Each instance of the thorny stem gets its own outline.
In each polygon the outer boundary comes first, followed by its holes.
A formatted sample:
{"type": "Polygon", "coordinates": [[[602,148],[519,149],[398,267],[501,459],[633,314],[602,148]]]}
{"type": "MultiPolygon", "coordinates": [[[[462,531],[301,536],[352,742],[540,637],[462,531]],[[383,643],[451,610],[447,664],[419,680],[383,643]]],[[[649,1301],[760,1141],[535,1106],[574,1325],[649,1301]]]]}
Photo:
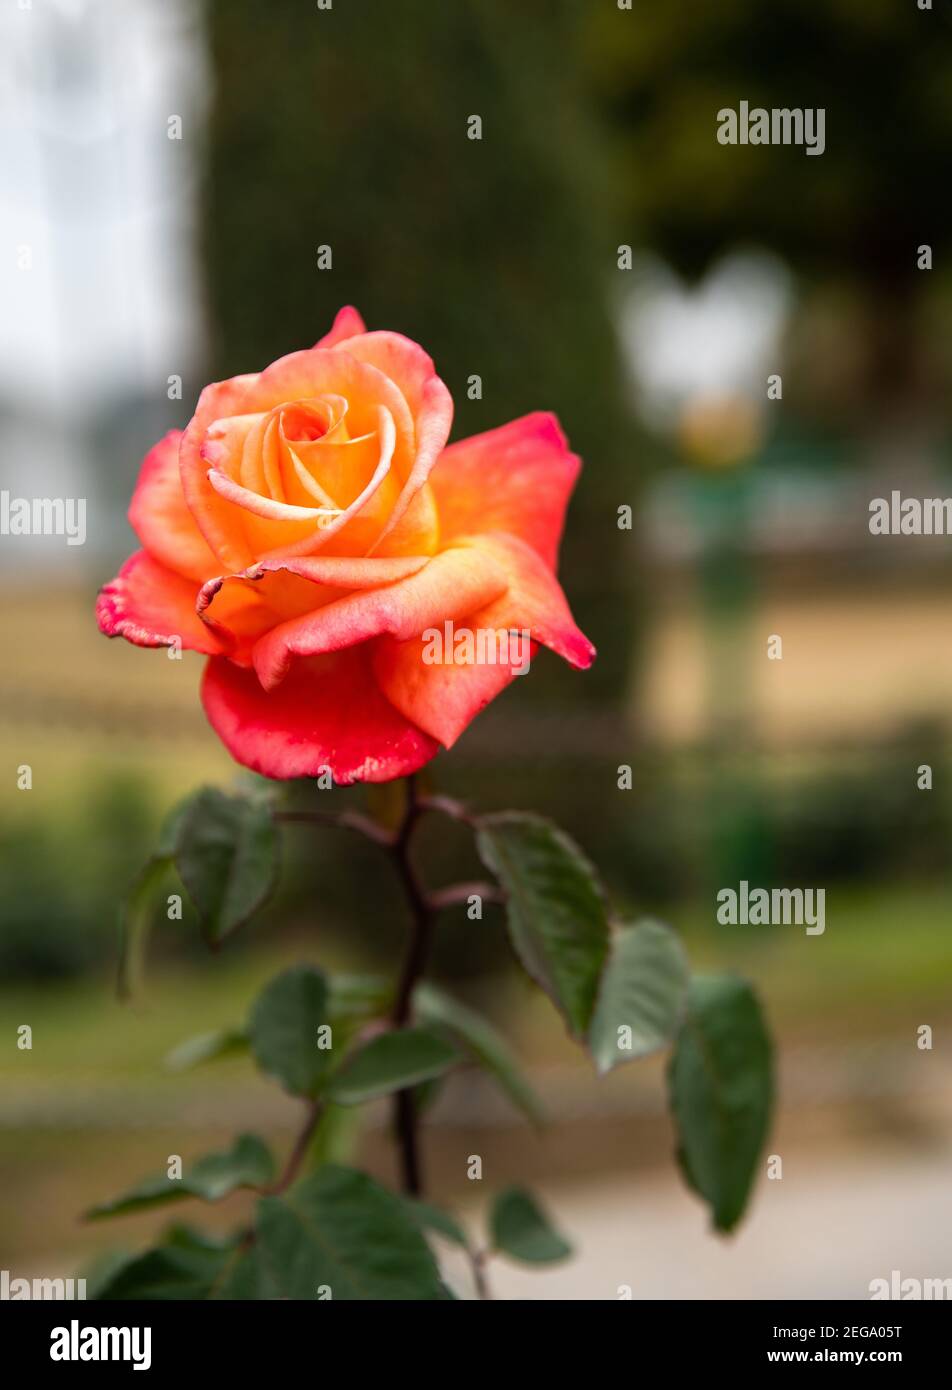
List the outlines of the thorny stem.
{"type": "Polygon", "coordinates": [[[478,819],[462,802],[448,797],[438,795],[419,799],[419,806],[422,811],[432,811],[440,813],[474,827],[478,824],[478,819]]]}
{"type": "Polygon", "coordinates": [[[314,1101],[309,1105],[306,1122],[297,1139],[282,1173],[278,1179],[269,1190],[269,1195],[279,1195],[288,1189],[295,1178],[306,1155],[309,1145],[322,1113],[322,1108],[320,1102],[314,1101]]]}
{"type": "MultiPolygon", "coordinates": [[[[390,831],[369,818],[352,812],[334,814],[314,811],[275,812],[278,821],[326,824],[352,829],[391,852],[411,911],[412,930],[396,991],[390,1022],[394,1029],[405,1027],[411,1017],[413,991],[425,972],[437,912],[477,894],[486,901],[501,902],[504,897],[495,885],[479,882],[453,884],[427,893],[410,856],[410,842],[419,819],[427,812],[437,812],[475,828],[478,819],[461,803],[445,796],[421,797],[414,775],[406,778],[407,802],[404,816],[396,831],[390,831]]],[[[423,1193],[423,1181],[418,1138],[418,1117],[413,1088],[406,1088],[393,1095],[393,1124],[400,1154],[401,1184],[406,1195],[417,1197],[423,1193]]],[[[282,1175],[271,1191],[283,1192],[296,1176],[320,1117],[320,1106],[315,1102],[282,1175]]],[[[485,1268],[487,1252],[475,1252],[470,1259],[475,1286],[479,1299],[491,1299],[485,1268]]]]}
{"type": "MultiPolygon", "coordinates": [[[[410,840],[423,808],[413,776],[407,778],[407,808],[393,845],[395,862],[412,914],[412,931],[396,992],[391,1021],[393,1028],[404,1027],[410,1018],[413,991],[424,971],[432,935],[435,913],[415,869],[410,854],[410,840]]],[[[420,1196],[423,1184],[418,1142],[416,1103],[412,1089],[407,1088],[396,1093],[394,1100],[394,1128],[399,1148],[403,1189],[409,1196],[420,1196]]]]}
{"type": "Polygon", "coordinates": [[[477,896],[486,902],[500,903],[504,901],[504,895],[496,885],[479,881],[451,884],[441,889],[433,890],[428,894],[427,900],[431,909],[436,911],[465,902],[472,896],[477,896]]]}
{"type": "Polygon", "coordinates": [[[492,1296],[486,1273],[486,1267],[489,1251],[485,1250],[472,1251],[470,1260],[474,1283],[478,1297],[482,1300],[490,1300],[492,1296]]]}
{"type": "MultiPolygon", "coordinates": [[[[391,1020],[394,1027],[404,1027],[410,1016],[413,992],[424,971],[431,942],[435,917],[441,908],[465,900],[475,892],[487,900],[500,901],[501,895],[494,885],[482,883],[461,883],[427,893],[415,869],[409,852],[412,835],[420,816],[430,810],[438,810],[471,824],[475,821],[459,803],[437,797],[420,797],[415,777],[406,778],[407,790],[407,808],[393,847],[398,869],[412,913],[413,927],[396,994],[391,1020]]],[[[400,1149],[403,1191],[417,1198],[423,1189],[418,1140],[416,1103],[412,1089],[403,1089],[394,1096],[394,1127],[400,1149]]],[[[478,1299],[489,1300],[491,1295],[486,1273],[486,1252],[476,1251],[471,1255],[471,1268],[478,1299]]]]}
{"type": "Polygon", "coordinates": [[[301,810],[303,811],[278,811],[274,813],[274,819],[282,823],[295,822],[328,825],[334,827],[351,829],[383,847],[392,848],[396,838],[394,834],[368,817],[352,812],[342,812],[338,813],[301,810]]]}

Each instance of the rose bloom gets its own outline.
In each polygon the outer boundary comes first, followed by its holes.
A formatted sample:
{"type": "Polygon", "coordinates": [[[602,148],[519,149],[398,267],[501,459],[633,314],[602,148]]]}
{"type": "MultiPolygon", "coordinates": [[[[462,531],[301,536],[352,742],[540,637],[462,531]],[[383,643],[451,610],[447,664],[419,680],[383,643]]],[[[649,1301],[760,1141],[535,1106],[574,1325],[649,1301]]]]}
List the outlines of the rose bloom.
{"type": "Polygon", "coordinates": [[[590,666],[595,650],[576,626],[554,572],[564,513],[579,467],[553,415],[538,412],[447,447],[453,399],[422,348],[395,332],[367,332],[356,310],[346,307],[317,346],[283,357],[262,371],[207,386],[187,429],[168,433],[146,456],[128,512],[142,546],[98,596],[97,617],[101,631],[142,646],[176,645],[208,655],[201,695],[208,719],[236,761],[272,778],[315,776],[329,769],[336,783],[385,781],[414,771],[456,740],[477,713],[513,679],[521,662],[434,663],[423,659],[426,630],[524,631],[580,669],[590,666]]]}

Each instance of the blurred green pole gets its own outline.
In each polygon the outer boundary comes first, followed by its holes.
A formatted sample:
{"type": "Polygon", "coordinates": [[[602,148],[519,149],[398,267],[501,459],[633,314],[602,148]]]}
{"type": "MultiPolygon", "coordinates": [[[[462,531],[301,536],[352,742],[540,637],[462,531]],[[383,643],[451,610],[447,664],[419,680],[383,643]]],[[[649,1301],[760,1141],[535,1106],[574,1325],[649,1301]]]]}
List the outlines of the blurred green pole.
{"type": "Polygon", "coordinates": [[[743,465],[697,476],[692,489],[695,513],[703,543],[698,568],[700,608],[706,654],[707,770],[705,784],[708,871],[717,887],[735,886],[742,877],[754,884],[767,882],[772,860],[770,822],[756,736],[756,711],[751,681],[756,661],[766,659],[766,633],[761,647],[754,623],[757,583],[749,545],[753,487],[752,468],[743,465]]]}

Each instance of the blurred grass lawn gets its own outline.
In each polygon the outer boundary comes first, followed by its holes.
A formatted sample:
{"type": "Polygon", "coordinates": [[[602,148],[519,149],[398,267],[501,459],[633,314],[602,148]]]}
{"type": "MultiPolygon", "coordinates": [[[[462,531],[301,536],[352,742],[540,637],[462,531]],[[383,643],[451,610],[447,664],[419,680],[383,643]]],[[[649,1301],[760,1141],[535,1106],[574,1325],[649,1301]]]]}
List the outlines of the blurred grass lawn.
{"type": "MultiPolygon", "coordinates": [[[[163,1167],[166,1153],[181,1152],[187,1161],[226,1142],[241,1128],[257,1127],[281,1154],[298,1122],[298,1109],[241,1056],[174,1075],[162,1063],[170,1048],[191,1035],[242,1021],[258,988],[289,960],[307,958],[332,970],[362,967],[316,937],[290,939],[179,966],[167,962],[149,974],[143,1003],[118,1005],[107,977],[0,991],[0,1033],[11,1039],[22,1022],[33,1028],[33,1050],[4,1049],[0,1057],[0,1189],[4,1193],[0,1262],[11,1268],[46,1266],[55,1258],[72,1267],[98,1249],[138,1246],[171,1217],[225,1230],[239,1221],[246,1202],[241,1195],[211,1209],[194,1205],[90,1227],[79,1222],[81,1210],[163,1167]]],[[[876,892],[835,890],[828,895],[826,935],[808,939],[799,928],[712,930],[698,907],[675,922],[686,934],[693,961],[703,968],[737,967],[758,982],[781,1058],[800,1044],[839,1047],[898,1038],[914,1055],[916,1027],[947,1016],[952,944],[948,931],[952,892],[896,886],[876,892]]],[[[435,1177],[457,1171],[459,1145],[516,1146],[521,1177],[530,1183],[552,1144],[562,1164],[566,1141],[582,1151],[589,1170],[669,1160],[667,1134],[657,1112],[637,1113],[638,1096],[663,1092],[661,1065],[656,1059],[598,1082],[565,1035],[552,1007],[518,972],[505,978],[472,983],[540,1084],[548,1069],[555,1082],[554,1100],[568,1097],[560,1138],[530,1135],[522,1126],[496,1139],[480,1130],[480,1116],[465,1121],[457,1136],[432,1134],[429,1153],[435,1177]],[[622,1113],[599,1115],[572,1108],[601,1087],[623,1101],[622,1113]],[[452,1163],[440,1158],[440,1148],[452,1150],[452,1163]],[[625,1119],[628,1099],[637,1107],[625,1119]]],[[[376,1130],[361,1149],[360,1161],[385,1172],[390,1153],[376,1130]]],[[[459,1187],[443,1176],[443,1192],[459,1187]]]]}
{"type": "MultiPolygon", "coordinates": [[[[713,914],[695,906],[672,914],[672,924],[684,934],[695,969],[735,969],[758,982],[773,1025],[796,1042],[798,1035],[836,1037],[843,1028],[882,1027],[908,1018],[925,1019],[931,1007],[948,1004],[947,982],[952,970],[952,937],[947,930],[952,910],[952,889],[899,885],[872,889],[834,888],[828,892],[825,935],[810,938],[799,927],[710,927],[713,914]]],[[[29,1067],[29,1083],[67,1082],[76,1077],[158,1083],[163,1055],[188,1035],[241,1022],[257,990],[283,964],[305,957],[326,968],[361,969],[361,960],[329,960],[319,938],[307,943],[283,941],[278,949],[262,945],[229,961],[227,949],[204,965],[153,971],[141,1005],[120,1006],[106,977],[42,984],[19,983],[14,990],[0,991],[0,1028],[11,1031],[25,1021],[33,1028],[33,1051],[0,1053],[0,1079],[6,1091],[27,1081],[23,1068],[29,1067]]],[[[518,987],[518,1020],[498,1019],[538,1063],[561,1056],[561,1030],[550,1004],[534,992],[523,994],[518,987]]],[[[493,991],[497,1001],[515,991],[502,985],[493,991]]],[[[341,956],[340,938],[335,932],[333,954],[341,956]]]]}

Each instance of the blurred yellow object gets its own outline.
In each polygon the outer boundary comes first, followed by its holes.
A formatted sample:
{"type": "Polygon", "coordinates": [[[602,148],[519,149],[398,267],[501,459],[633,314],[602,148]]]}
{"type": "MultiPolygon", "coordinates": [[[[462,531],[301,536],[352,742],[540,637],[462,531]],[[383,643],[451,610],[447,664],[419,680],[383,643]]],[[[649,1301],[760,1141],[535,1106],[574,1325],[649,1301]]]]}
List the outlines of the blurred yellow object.
{"type": "Polygon", "coordinates": [[[760,446],[763,436],[762,410],[750,398],[739,395],[705,395],[695,397],[684,405],[677,426],[677,436],[680,446],[690,461],[702,468],[727,469],[749,462],[760,446]]]}

